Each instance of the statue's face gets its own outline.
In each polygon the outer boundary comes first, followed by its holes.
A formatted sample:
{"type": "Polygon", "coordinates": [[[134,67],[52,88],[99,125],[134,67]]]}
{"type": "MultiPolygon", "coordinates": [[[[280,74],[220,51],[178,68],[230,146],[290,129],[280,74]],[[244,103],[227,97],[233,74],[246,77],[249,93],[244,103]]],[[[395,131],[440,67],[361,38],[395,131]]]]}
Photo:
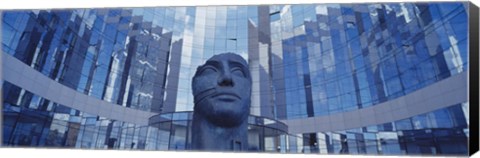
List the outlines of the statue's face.
{"type": "Polygon", "coordinates": [[[241,57],[232,53],[227,53],[214,56],[208,60],[205,64],[199,67],[193,79],[192,87],[195,105],[194,109],[196,113],[203,115],[207,120],[219,126],[234,126],[238,125],[246,119],[249,113],[249,109],[251,89],[251,77],[245,60],[241,57]]]}

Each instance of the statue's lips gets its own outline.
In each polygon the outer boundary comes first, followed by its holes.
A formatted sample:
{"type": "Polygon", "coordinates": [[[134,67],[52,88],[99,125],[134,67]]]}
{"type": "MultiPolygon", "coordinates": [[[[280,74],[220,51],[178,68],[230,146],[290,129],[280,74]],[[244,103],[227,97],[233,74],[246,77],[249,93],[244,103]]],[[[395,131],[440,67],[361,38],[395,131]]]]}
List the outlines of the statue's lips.
{"type": "Polygon", "coordinates": [[[238,99],[239,101],[240,99],[241,98],[237,95],[233,93],[229,93],[225,92],[226,93],[217,93],[213,95],[212,94],[212,98],[216,98],[220,100],[227,101],[233,101],[238,99]]]}

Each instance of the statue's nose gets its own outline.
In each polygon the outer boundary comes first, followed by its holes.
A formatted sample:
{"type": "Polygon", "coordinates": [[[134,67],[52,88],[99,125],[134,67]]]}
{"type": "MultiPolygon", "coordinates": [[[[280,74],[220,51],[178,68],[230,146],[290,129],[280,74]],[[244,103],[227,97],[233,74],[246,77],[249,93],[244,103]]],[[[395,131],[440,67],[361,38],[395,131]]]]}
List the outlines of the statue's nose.
{"type": "Polygon", "coordinates": [[[222,73],[219,78],[218,81],[218,85],[224,87],[233,87],[234,85],[232,78],[230,73],[226,71],[227,72],[222,73]]]}

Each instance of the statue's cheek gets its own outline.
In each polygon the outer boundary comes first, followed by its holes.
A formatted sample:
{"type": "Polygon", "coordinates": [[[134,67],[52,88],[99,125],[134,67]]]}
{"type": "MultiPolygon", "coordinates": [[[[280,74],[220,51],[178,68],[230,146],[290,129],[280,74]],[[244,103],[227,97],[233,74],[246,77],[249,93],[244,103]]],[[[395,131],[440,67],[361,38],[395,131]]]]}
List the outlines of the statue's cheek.
{"type": "Polygon", "coordinates": [[[237,83],[238,86],[235,86],[237,91],[241,94],[242,94],[242,96],[250,97],[251,89],[251,83],[247,80],[239,80],[237,81],[238,85],[237,83]]]}
{"type": "Polygon", "coordinates": [[[212,77],[206,76],[200,76],[195,78],[194,77],[192,84],[192,90],[197,92],[201,92],[207,89],[214,88],[216,85],[216,80],[212,79],[212,77]]]}

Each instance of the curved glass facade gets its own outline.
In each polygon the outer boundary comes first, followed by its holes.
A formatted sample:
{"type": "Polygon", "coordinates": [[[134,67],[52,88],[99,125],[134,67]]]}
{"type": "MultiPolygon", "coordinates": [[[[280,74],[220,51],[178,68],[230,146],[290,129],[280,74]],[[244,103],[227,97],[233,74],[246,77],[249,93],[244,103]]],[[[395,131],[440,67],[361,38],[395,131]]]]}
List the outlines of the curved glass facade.
{"type": "MultiPolygon", "coordinates": [[[[127,149],[150,150],[188,150],[191,143],[191,123],[193,112],[164,113],[152,117],[148,126],[135,124],[123,121],[115,120],[96,115],[83,112],[48,100],[5,81],[4,88],[13,91],[20,91],[25,94],[22,98],[13,98],[16,96],[6,95],[3,107],[3,145],[19,146],[24,147],[58,147],[90,149],[127,149]],[[14,100],[22,100],[21,105],[14,104],[14,100]],[[32,96],[31,101],[25,102],[28,96],[32,96]]],[[[249,116],[248,121],[249,125],[248,129],[249,147],[248,151],[285,152],[288,148],[285,143],[288,135],[288,126],[278,121],[267,118],[256,116],[249,116]]]]}
{"type": "MultiPolygon", "coordinates": [[[[253,82],[252,87],[251,115],[291,122],[290,120],[314,119],[367,109],[381,109],[385,105],[413,95],[428,87],[436,86],[446,79],[466,74],[468,65],[468,3],[456,2],[440,3],[333,4],[181,7],[79,9],[71,10],[38,10],[2,11],[2,55],[14,57],[32,69],[76,92],[134,111],[148,112],[159,115],[188,116],[184,118],[170,118],[168,129],[162,124],[133,124],[131,120],[114,120],[97,113],[88,114],[72,105],[59,105],[30,92],[28,88],[13,84],[8,80],[3,80],[3,145],[46,146],[58,146],[88,148],[153,149],[188,149],[188,145],[189,111],[193,111],[193,97],[191,93],[191,79],[197,67],[215,54],[233,51],[248,60],[253,82]],[[78,134],[89,128],[94,131],[89,134],[78,134]],[[30,119],[38,116],[45,119],[30,119]]],[[[449,105],[427,106],[420,102],[399,107],[416,106],[431,111],[418,115],[408,110],[400,120],[363,127],[353,126],[337,131],[317,131],[305,130],[293,133],[274,128],[275,138],[267,137],[269,128],[262,124],[260,138],[251,141],[260,144],[250,150],[264,151],[369,154],[465,154],[468,135],[468,99],[449,105]],[[442,142],[449,136],[454,137],[458,148],[446,149],[442,142]],[[425,144],[413,147],[407,143],[416,138],[433,142],[433,147],[425,144]],[[395,142],[394,146],[381,146],[395,142]]],[[[304,124],[300,121],[286,126],[323,126],[322,123],[304,124]]],[[[80,107],[95,107],[81,104],[80,107]]]]}
{"type": "Polygon", "coordinates": [[[397,155],[401,154],[422,155],[465,155],[468,151],[468,140],[469,136],[468,119],[468,104],[462,104],[452,105],[447,108],[441,109],[415,116],[393,122],[357,128],[348,129],[339,131],[308,133],[297,135],[297,139],[302,138],[296,146],[289,146],[292,152],[312,153],[335,154],[348,154],[397,155]]]}
{"type": "Polygon", "coordinates": [[[281,18],[270,22],[271,30],[272,50],[271,59],[273,67],[272,80],[276,97],[286,99],[276,99],[277,113],[278,118],[301,118],[325,115],[354,110],[376,105],[380,103],[400,97],[455,74],[465,71],[467,62],[466,25],[467,16],[463,5],[459,4],[446,3],[440,4],[346,5],[293,6],[281,8],[277,11],[281,18]],[[285,111],[278,109],[285,105],[285,111]]]}
{"type": "Polygon", "coordinates": [[[4,94],[2,121],[3,135],[2,140],[4,146],[39,147],[56,147],[92,149],[144,149],[148,150],[163,149],[161,144],[168,144],[168,139],[161,139],[156,137],[160,135],[157,128],[150,127],[143,125],[138,125],[123,121],[114,120],[93,114],[88,113],[62,105],[41,97],[5,81],[3,85],[4,91],[12,92],[8,94],[4,94]],[[19,96],[12,95],[15,91],[23,94],[19,96]]]}

